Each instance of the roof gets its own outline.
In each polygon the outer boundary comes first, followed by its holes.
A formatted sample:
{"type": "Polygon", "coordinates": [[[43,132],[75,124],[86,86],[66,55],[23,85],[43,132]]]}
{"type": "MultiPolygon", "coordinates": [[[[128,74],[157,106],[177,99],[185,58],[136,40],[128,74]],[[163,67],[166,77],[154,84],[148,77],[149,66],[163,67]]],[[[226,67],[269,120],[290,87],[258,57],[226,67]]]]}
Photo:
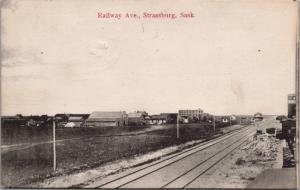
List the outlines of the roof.
{"type": "Polygon", "coordinates": [[[69,121],[73,121],[84,120],[84,117],[82,116],[70,116],[69,119],[69,121]]]}
{"type": "Polygon", "coordinates": [[[176,114],[177,115],[179,113],[160,113],[160,115],[166,115],[164,114],[168,115],[171,115],[176,114]]]}
{"type": "Polygon", "coordinates": [[[254,114],[254,117],[262,117],[264,115],[258,112],[254,114]]]}
{"type": "Polygon", "coordinates": [[[89,119],[85,120],[86,123],[93,122],[113,122],[120,121],[121,118],[87,118],[89,119]]]}
{"type": "Polygon", "coordinates": [[[87,118],[90,119],[103,119],[103,118],[107,119],[111,119],[122,118],[126,116],[126,112],[124,111],[107,112],[104,111],[99,111],[91,113],[89,117],[87,118]]]}
{"type": "MultiPolygon", "coordinates": [[[[32,120],[30,119],[37,121],[41,120],[41,116],[37,115],[32,115],[28,116],[24,116],[23,118],[27,120],[32,120]]],[[[45,118],[43,115],[43,120],[45,118]]]]}
{"type": "Polygon", "coordinates": [[[85,119],[87,119],[89,116],[89,114],[69,114],[69,117],[79,117],[85,119]]]}
{"type": "Polygon", "coordinates": [[[66,114],[56,114],[55,113],[54,118],[68,118],[68,115],[66,114]]]}
{"type": "Polygon", "coordinates": [[[143,116],[144,115],[140,112],[130,112],[132,113],[128,113],[128,118],[139,118],[143,116]]]}
{"type": "Polygon", "coordinates": [[[1,116],[1,120],[25,120],[25,118],[20,118],[16,116],[1,116]]]}
{"type": "Polygon", "coordinates": [[[166,118],[160,115],[153,115],[152,114],[151,119],[166,119],[166,118]]]}
{"type": "Polygon", "coordinates": [[[177,113],[162,113],[159,115],[166,116],[177,116],[179,114],[177,113]]]}
{"type": "Polygon", "coordinates": [[[200,109],[180,109],[179,112],[183,112],[181,111],[186,112],[186,111],[190,112],[192,111],[193,112],[203,112],[203,110],[199,108],[200,109]]]}

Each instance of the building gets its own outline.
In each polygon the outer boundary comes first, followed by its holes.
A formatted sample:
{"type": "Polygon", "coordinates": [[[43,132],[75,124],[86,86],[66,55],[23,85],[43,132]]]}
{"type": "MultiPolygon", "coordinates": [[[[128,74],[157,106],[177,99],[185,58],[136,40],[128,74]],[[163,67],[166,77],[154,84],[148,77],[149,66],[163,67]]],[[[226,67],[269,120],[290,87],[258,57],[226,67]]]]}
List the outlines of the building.
{"type": "Polygon", "coordinates": [[[89,116],[89,114],[70,114],[68,118],[68,123],[64,126],[67,127],[82,127],[84,123],[84,122],[89,116]]]}
{"type": "Polygon", "coordinates": [[[230,115],[231,122],[232,121],[236,121],[237,120],[237,116],[235,115],[230,115]]]}
{"type": "Polygon", "coordinates": [[[258,112],[254,114],[253,119],[256,120],[262,120],[263,118],[263,114],[258,112]]]}
{"type": "Polygon", "coordinates": [[[288,94],[288,118],[295,118],[296,116],[296,95],[294,94],[288,94]]]}
{"type": "Polygon", "coordinates": [[[180,117],[180,121],[184,123],[195,123],[199,122],[202,118],[204,113],[202,109],[198,109],[196,110],[179,110],[178,113],[180,117]]]}
{"type": "Polygon", "coordinates": [[[158,125],[166,124],[166,118],[164,116],[160,115],[153,115],[151,116],[147,119],[147,123],[151,125],[160,124],[158,125]]]}
{"type": "Polygon", "coordinates": [[[69,114],[65,114],[65,113],[62,114],[58,113],[60,114],[55,114],[53,119],[55,120],[57,128],[58,127],[64,127],[68,122],[69,114]]]}
{"type": "Polygon", "coordinates": [[[202,122],[207,122],[211,121],[212,123],[212,120],[213,116],[208,113],[203,113],[200,120],[202,122]]]}
{"type": "Polygon", "coordinates": [[[15,115],[17,116],[1,116],[1,126],[4,127],[16,127],[25,126],[26,124],[26,119],[20,114],[15,115]]]}
{"type": "Polygon", "coordinates": [[[51,116],[45,115],[40,115],[42,116],[36,115],[29,115],[31,116],[27,116],[23,117],[26,118],[26,125],[32,127],[42,127],[51,126],[52,124],[53,118],[51,116]]]}
{"type": "Polygon", "coordinates": [[[138,126],[143,125],[147,124],[146,123],[145,117],[148,115],[147,112],[143,111],[138,111],[134,112],[128,113],[128,125],[138,126]]]}
{"type": "Polygon", "coordinates": [[[178,114],[176,113],[161,113],[160,115],[166,119],[166,123],[169,124],[176,124],[177,122],[177,118],[178,114]]]}
{"type": "Polygon", "coordinates": [[[38,122],[40,118],[38,115],[32,115],[28,116],[25,116],[25,117],[27,121],[26,120],[26,125],[31,127],[36,126],[37,126],[38,122]]]}
{"type": "Polygon", "coordinates": [[[124,111],[107,112],[105,111],[98,111],[90,114],[90,116],[86,120],[84,126],[89,127],[113,127],[124,126],[128,125],[128,118],[126,112],[124,111]]]}
{"type": "Polygon", "coordinates": [[[247,124],[245,125],[251,124],[253,117],[254,116],[248,115],[239,115],[238,117],[237,115],[237,120],[239,121],[236,121],[240,124],[247,124]]]}

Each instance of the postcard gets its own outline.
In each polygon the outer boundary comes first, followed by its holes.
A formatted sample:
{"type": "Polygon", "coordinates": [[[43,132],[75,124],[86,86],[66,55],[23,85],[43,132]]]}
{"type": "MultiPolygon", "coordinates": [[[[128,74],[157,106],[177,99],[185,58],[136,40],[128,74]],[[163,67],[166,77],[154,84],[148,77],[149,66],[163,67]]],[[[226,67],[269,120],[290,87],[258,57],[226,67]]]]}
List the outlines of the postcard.
{"type": "Polygon", "coordinates": [[[10,188],[186,188],[206,189],[210,188],[267,189],[296,189],[298,185],[297,179],[298,157],[298,79],[298,2],[290,0],[107,0],[1,0],[1,188],[10,188]]]}

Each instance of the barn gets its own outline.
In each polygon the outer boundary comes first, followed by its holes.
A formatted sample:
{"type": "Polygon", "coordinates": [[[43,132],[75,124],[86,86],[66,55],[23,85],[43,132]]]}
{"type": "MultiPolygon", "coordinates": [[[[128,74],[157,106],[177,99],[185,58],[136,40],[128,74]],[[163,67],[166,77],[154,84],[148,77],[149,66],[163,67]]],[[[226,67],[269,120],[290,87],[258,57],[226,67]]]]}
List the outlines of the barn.
{"type": "Polygon", "coordinates": [[[137,112],[139,111],[136,112],[128,113],[128,125],[138,126],[145,125],[146,121],[145,120],[146,113],[145,115],[144,112],[137,112]]]}
{"type": "Polygon", "coordinates": [[[117,111],[111,112],[101,111],[97,111],[92,113],[91,113],[87,120],[85,122],[84,126],[89,127],[113,127],[124,126],[128,125],[128,119],[127,115],[125,111],[117,111]]]}

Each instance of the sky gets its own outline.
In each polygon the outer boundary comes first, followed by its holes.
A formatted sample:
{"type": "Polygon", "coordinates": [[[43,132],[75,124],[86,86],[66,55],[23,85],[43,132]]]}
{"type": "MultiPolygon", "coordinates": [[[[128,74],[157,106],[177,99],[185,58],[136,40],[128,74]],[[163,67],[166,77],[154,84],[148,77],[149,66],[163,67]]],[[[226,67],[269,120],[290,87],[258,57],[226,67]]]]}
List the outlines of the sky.
{"type": "Polygon", "coordinates": [[[160,1],[114,0],[104,1],[90,0],[86,1],[70,0],[11,0],[2,2],[1,21],[1,109],[2,115],[28,114],[89,113],[93,111],[126,111],[145,110],[152,114],[164,112],[176,112],[180,109],[201,109],[210,114],[251,114],[258,112],[265,114],[287,114],[287,94],[295,92],[295,57],[297,5],[295,1],[281,0],[240,0],[166,0],[160,1]],[[158,18],[135,18],[108,19],[98,18],[98,13],[131,13],[141,16],[145,13],[174,13],[178,15],[178,19],[158,18]],[[194,14],[194,18],[179,18],[181,12],[194,14]]]}

